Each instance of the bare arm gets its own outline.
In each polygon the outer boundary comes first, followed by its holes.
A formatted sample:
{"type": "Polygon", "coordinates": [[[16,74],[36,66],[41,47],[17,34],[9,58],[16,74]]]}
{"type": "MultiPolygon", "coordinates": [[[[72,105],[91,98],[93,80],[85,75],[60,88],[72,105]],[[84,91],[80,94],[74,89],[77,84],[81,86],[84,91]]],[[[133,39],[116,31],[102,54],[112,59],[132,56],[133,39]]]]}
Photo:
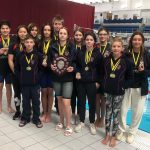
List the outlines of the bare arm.
{"type": "Polygon", "coordinates": [[[14,55],[10,54],[8,56],[8,63],[10,67],[10,68],[14,74],[14,60],[13,62],[14,58],[14,55]]]}

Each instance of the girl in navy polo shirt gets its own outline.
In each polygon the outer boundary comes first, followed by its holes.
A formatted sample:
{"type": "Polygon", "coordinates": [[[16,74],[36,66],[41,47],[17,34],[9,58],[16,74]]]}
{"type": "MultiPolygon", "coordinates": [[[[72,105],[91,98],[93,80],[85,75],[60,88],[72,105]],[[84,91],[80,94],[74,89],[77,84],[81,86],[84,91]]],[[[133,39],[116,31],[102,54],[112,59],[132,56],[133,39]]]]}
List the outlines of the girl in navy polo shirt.
{"type": "Polygon", "coordinates": [[[119,123],[118,121],[118,117],[120,110],[122,101],[124,96],[125,90],[125,88],[128,88],[132,81],[132,69],[131,64],[127,57],[123,55],[123,43],[121,39],[117,38],[112,42],[112,52],[109,57],[105,58],[104,63],[104,78],[103,83],[104,91],[106,95],[106,106],[105,125],[105,129],[106,135],[104,139],[103,138],[102,143],[106,145],[109,143],[110,148],[111,147],[114,147],[116,144],[116,138],[115,138],[119,123]],[[111,130],[111,124],[112,126],[112,133],[111,130]],[[113,122],[112,120],[113,118],[113,122]]]}
{"type": "Polygon", "coordinates": [[[75,132],[81,132],[82,128],[86,125],[84,124],[85,118],[85,114],[86,108],[85,110],[86,98],[87,95],[89,106],[89,112],[90,128],[91,134],[96,134],[96,128],[94,124],[95,120],[96,94],[96,87],[97,89],[100,85],[101,87],[102,71],[103,58],[102,56],[99,52],[99,51],[94,45],[96,41],[96,37],[94,33],[92,32],[86,32],[85,35],[84,39],[85,41],[85,46],[82,47],[80,51],[78,51],[76,59],[76,69],[77,67],[76,79],[78,80],[77,89],[79,101],[79,114],[80,120],[79,124],[75,127],[75,132]]]}
{"type": "Polygon", "coordinates": [[[41,40],[39,46],[39,51],[43,56],[44,61],[42,62],[46,64],[46,66],[44,67],[42,67],[40,83],[41,89],[41,98],[43,110],[43,115],[42,113],[41,121],[46,122],[50,122],[51,118],[51,111],[53,103],[53,88],[51,76],[51,72],[49,67],[47,65],[47,61],[48,55],[50,48],[51,44],[52,46],[53,41],[51,37],[52,37],[52,31],[51,27],[49,23],[48,23],[44,25],[43,26],[41,32],[41,40]]]}
{"type": "MultiPolygon", "coordinates": [[[[74,80],[73,85],[73,91],[71,100],[72,114],[72,118],[71,123],[74,124],[78,124],[79,122],[79,108],[78,104],[79,106],[77,92],[77,86],[78,82],[75,78],[74,80]],[[77,114],[76,111],[76,107],[77,109],[77,114]]],[[[74,32],[74,43],[75,49],[76,51],[80,51],[82,46],[83,46],[84,40],[84,33],[81,28],[77,28],[74,32]]]]}
{"type": "Polygon", "coordinates": [[[20,52],[24,51],[25,47],[24,45],[24,41],[28,33],[28,30],[26,26],[24,25],[19,25],[17,29],[17,38],[15,43],[10,45],[8,55],[8,61],[10,68],[12,72],[12,81],[14,93],[14,99],[16,110],[16,112],[14,116],[13,115],[13,120],[17,119],[19,118],[21,114],[20,110],[21,96],[21,91],[20,84],[18,79],[14,73],[14,66],[16,58],[20,52]]]}
{"type": "Polygon", "coordinates": [[[11,113],[11,112],[15,112],[12,107],[11,104],[12,93],[11,82],[11,72],[10,68],[8,64],[8,51],[9,47],[13,42],[12,36],[11,38],[10,36],[11,26],[9,22],[10,21],[4,20],[0,22],[0,34],[1,32],[0,41],[0,114],[2,111],[2,90],[3,92],[4,80],[5,82],[6,89],[7,105],[7,111],[11,113]]]}

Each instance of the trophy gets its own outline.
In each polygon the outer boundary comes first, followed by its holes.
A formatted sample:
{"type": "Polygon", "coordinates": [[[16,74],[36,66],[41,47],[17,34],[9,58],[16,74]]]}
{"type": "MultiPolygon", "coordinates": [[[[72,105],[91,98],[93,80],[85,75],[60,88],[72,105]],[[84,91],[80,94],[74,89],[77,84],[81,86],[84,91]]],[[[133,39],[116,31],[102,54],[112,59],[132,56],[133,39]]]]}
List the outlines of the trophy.
{"type": "Polygon", "coordinates": [[[56,55],[53,61],[54,66],[55,64],[56,70],[53,71],[59,76],[64,75],[65,74],[67,69],[69,66],[69,60],[66,54],[64,56],[56,55]]]}

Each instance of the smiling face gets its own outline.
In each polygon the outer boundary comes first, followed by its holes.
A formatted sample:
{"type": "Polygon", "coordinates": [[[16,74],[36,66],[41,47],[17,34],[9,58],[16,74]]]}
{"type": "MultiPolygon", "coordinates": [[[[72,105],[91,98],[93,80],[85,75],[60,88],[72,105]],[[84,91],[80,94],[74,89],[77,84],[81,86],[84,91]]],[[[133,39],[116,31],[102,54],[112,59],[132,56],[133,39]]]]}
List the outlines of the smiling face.
{"type": "Polygon", "coordinates": [[[33,26],[35,27],[32,27],[30,34],[34,37],[36,37],[38,33],[38,29],[37,26],[33,26]]]}
{"type": "Polygon", "coordinates": [[[1,34],[4,36],[8,36],[10,32],[10,27],[7,25],[2,25],[0,29],[1,34]]]}
{"type": "Polygon", "coordinates": [[[26,28],[22,27],[18,30],[18,35],[21,40],[24,40],[25,39],[27,35],[27,31],[26,28]]]}
{"type": "Polygon", "coordinates": [[[59,30],[59,41],[67,41],[68,37],[68,31],[64,28],[63,28],[59,30]]]}
{"type": "Polygon", "coordinates": [[[139,49],[140,51],[140,49],[143,44],[143,40],[141,36],[139,35],[135,35],[132,40],[132,43],[133,49],[139,49]]]}
{"type": "Polygon", "coordinates": [[[120,56],[122,54],[123,50],[123,46],[121,42],[119,41],[114,41],[112,44],[112,52],[114,56],[120,56]]]}

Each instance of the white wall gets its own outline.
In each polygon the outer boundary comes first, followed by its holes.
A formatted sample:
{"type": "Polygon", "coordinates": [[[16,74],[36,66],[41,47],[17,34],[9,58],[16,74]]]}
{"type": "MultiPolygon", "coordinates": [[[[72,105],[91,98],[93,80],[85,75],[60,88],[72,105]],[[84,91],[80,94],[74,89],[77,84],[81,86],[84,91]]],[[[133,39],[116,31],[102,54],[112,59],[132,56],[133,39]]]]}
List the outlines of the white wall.
{"type": "MultiPolygon", "coordinates": [[[[98,19],[99,17],[101,12],[104,12],[102,13],[106,14],[106,12],[112,12],[113,14],[113,16],[118,14],[119,18],[123,18],[123,15],[126,14],[128,15],[128,18],[133,18],[133,14],[134,15],[136,14],[138,17],[139,18],[143,17],[150,18],[150,0],[121,0],[118,2],[102,3],[96,4],[92,4],[92,6],[95,6],[95,17],[96,15],[98,19]]],[[[105,19],[105,14],[104,17],[105,19]]]]}

